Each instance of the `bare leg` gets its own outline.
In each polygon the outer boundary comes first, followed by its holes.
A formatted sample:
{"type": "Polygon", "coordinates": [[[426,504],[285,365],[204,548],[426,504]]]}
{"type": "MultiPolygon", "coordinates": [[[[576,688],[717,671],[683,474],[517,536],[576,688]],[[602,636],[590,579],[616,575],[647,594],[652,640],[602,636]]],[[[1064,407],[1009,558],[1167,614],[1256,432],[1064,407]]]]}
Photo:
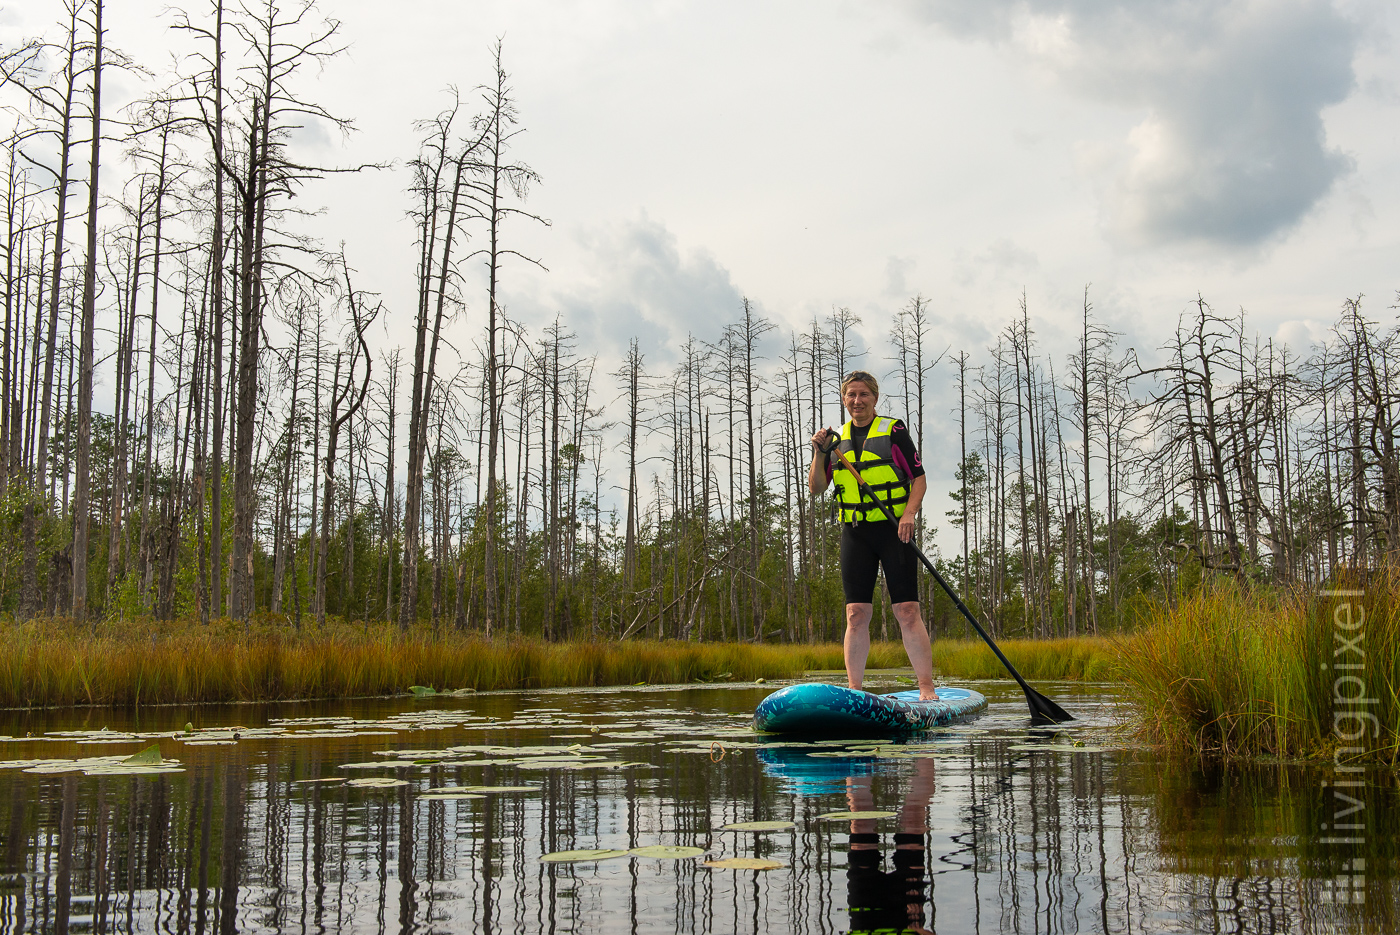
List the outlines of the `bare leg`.
{"type": "MultiPolygon", "coordinates": [[[[872,776],[847,777],[847,808],[852,811],[868,811],[875,809],[872,791],[872,776]]],[[[875,819],[855,819],[850,822],[850,834],[872,834],[876,832],[875,819]]],[[[850,845],[853,850],[859,849],[864,850],[878,849],[878,843],[857,842],[850,845]]]]}
{"type": "Polygon", "coordinates": [[[914,671],[920,693],[920,699],[925,701],[936,700],[932,671],[931,648],[928,632],[921,618],[919,601],[895,603],[891,608],[900,625],[903,643],[914,671]]]}
{"type": "MultiPolygon", "coordinates": [[[[899,832],[896,836],[896,850],[915,851],[922,857],[927,829],[926,815],[929,801],[935,793],[935,761],[931,759],[915,759],[914,764],[914,777],[900,809],[898,821],[899,832]],[[917,840],[910,840],[910,835],[917,836],[917,840]]],[[[913,879],[906,878],[906,893],[912,897],[916,891],[919,895],[905,905],[908,920],[905,931],[922,935],[933,935],[930,929],[923,927],[926,898],[923,894],[922,858],[914,864],[918,868],[913,879]],[[908,884],[917,884],[917,888],[908,884]]],[[[901,862],[897,857],[896,866],[901,862]]]]}
{"type": "Polygon", "coordinates": [[[864,674],[870,645],[869,626],[872,614],[873,605],[869,603],[851,603],[846,605],[847,626],[844,639],[844,658],[848,679],[848,686],[855,690],[862,690],[864,674]]]}

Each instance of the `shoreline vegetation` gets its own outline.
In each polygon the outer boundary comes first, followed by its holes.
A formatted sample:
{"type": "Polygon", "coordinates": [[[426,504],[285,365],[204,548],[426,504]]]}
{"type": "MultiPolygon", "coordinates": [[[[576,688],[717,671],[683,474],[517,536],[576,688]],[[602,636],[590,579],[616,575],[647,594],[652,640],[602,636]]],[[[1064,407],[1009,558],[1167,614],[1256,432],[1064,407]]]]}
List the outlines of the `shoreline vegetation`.
{"type": "Polygon", "coordinates": [[[1362,581],[1334,584],[1329,595],[1297,588],[1249,587],[1221,579],[1179,600],[1173,608],[1155,607],[1142,615],[1129,652],[1121,656],[1121,678],[1134,688],[1143,733],[1152,743],[1198,756],[1308,758],[1379,761],[1395,767],[1400,757],[1400,571],[1382,568],[1362,581]]]}
{"type": "MultiPolygon", "coordinates": [[[[413,684],[446,691],[773,681],[843,668],[841,644],[583,640],[550,641],[532,637],[485,638],[479,634],[420,625],[404,633],[396,625],[329,620],[324,628],[295,629],[273,615],[258,615],[248,626],[226,619],[205,626],[193,618],[171,624],[145,618],[87,626],[60,617],[0,624],[9,652],[0,657],[0,707],[116,706],[332,699],[406,693],[413,684]]],[[[1123,683],[1137,709],[1140,734],[1153,745],[1192,756],[1362,759],[1397,764],[1400,754],[1400,573],[1383,570],[1350,591],[1352,630],[1338,632],[1341,598],[1292,589],[1213,582],[1174,602],[1146,608],[1130,635],[1045,640],[1002,638],[998,644],[1028,681],[1115,681],[1123,683]]],[[[980,640],[934,640],[934,666],[942,679],[1006,679],[1008,674],[980,640]]],[[[908,663],[900,642],[876,642],[872,643],[868,669],[902,668],[908,663]]]]}
{"type": "MultiPolygon", "coordinates": [[[[104,623],[94,630],[61,618],[0,626],[0,635],[11,650],[0,658],[0,707],[131,706],[173,703],[216,703],[347,698],[403,693],[416,684],[440,691],[509,689],[793,679],[815,670],[840,670],[844,664],[839,643],[795,644],[707,643],[680,641],[547,641],[529,637],[495,639],[420,626],[403,635],[396,626],[328,621],[326,628],[296,630],[262,616],[246,630],[235,622],[157,624],[148,620],[104,623]]],[[[1072,640],[1004,640],[1001,647],[1028,679],[1109,679],[1117,652],[1110,639],[1083,637],[1072,640]]],[[[1005,671],[981,642],[938,640],[934,642],[934,664],[944,678],[1005,678],[1005,671]]],[[[869,669],[904,668],[908,660],[899,642],[874,642],[868,662],[869,669]]]]}

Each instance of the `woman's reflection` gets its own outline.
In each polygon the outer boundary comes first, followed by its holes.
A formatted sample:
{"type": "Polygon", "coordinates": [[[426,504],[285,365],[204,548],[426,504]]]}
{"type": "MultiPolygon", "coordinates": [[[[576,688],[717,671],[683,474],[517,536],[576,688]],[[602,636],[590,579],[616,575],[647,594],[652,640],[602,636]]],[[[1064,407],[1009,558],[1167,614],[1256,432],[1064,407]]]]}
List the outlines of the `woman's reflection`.
{"type": "MultiPolygon", "coordinates": [[[[931,929],[924,927],[926,896],[925,859],[926,809],[935,790],[934,759],[914,760],[915,775],[899,811],[892,870],[884,871],[874,819],[854,820],[850,822],[848,862],[848,902],[851,919],[851,935],[866,933],[915,933],[919,935],[932,935],[931,929]]],[[[847,777],[847,805],[851,811],[868,811],[874,808],[870,776],[847,777]]]]}

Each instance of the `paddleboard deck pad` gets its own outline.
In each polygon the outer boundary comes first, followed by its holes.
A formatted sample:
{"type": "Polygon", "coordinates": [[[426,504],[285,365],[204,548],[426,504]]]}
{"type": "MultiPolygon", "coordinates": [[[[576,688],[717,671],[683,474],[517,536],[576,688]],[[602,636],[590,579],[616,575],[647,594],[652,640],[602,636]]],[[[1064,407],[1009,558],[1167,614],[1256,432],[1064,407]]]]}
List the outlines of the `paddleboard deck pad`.
{"type": "Polygon", "coordinates": [[[937,687],[938,701],[920,701],[917,690],[878,695],[829,684],[807,683],[786,687],[766,697],[755,710],[754,721],[756,730],[775,733],[793,733],[842,737],[884,735],[924,731],[980,714],[987,706],[986,697],[976,691],[947,687],[937,687]]]}

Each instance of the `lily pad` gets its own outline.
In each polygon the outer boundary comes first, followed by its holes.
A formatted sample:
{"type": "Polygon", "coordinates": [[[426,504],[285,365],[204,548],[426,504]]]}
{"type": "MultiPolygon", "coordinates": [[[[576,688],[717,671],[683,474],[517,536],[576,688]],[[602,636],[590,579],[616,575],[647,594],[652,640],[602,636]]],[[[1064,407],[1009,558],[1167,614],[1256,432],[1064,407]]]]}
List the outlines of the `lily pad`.
{"type": "Polygon", "coordinates": [[[328,778],[320,778],[296,780],[292,784],[304,785],[321,784],[338,784],[347,782],[345,777],[330,777],[328,778]]]}
{"type": "Polygon", "coordinates": [[[435,690],[431,687],[417,685],[409,686],[409,690],[416,697],[425,697],[437,694],[435,690]]]}
{"type": "Polygon", "coordinates": [[[719,860],[703,862],[703,866],[719,869],[752,870],[766,870],[784,868],[786,865],[779,861],[767,859],[743,857],[734,857],[719,860]]]}
{"type": "MultiPolygon", "coordinates": [[[[453,791],[483,793],[528,792],[539,791],[540,786],[512,785],[477,785],[475,786],[467,786],[455,787],[453,791]]],[[[446,790],[428,790],[429,792],[444,791],[446,790]]]]}
{"type": "Polygon", "coordinates": [[[823,820],[858,820],[875,819],[895,817],[897,813],[892,811],[867,810],[863,811],[841,811],[822,814],[816,817],[823,820]]]}
{"type": "Polygon", "coordinates": [[[354,770],[365,769],[388,768],[412,765],[411,763],[391,761],[379,761],[359,762],[339,764],[337,768],[354,770]]]}
{"type": "Polygon", "coordinates": [[[555,852],[543,855],[538,859],[542,862],[575,862],[604,860],[627,856],[629,852],[625,850],[609,849],[584,849],[555,852]]]}
{"type": "Polygon", "coordinates": [[[349,787],[362,788],[374,788],[383,789],[409,785],[407,781],[385,777],[350,779],[344,784],[349,787]]]}
{"type": "Polygon", "coordinates": [[[184,773],[186,769],[176,766],[132,766],[113,765],[91,767],[83,770],[84,774],[90,776],[151,775],[169,773],[184,773]]]}
{"type": "Polygon", "coordinates": [[[121,763],[131,766],[160,766],[163,761],[161,750],[158,744],[154,744],[141,751],[124,759],[121,763]]]}
{"type": "Polygon", "coordinates": [[[723,826],[720,830],[728,831],[767,832],[780,831],[794,829],[796,826],[794,822],[774,820],[772,821],[750,821],[734,823],[723,826]]]}
{"type": "Polygon", "coordinates": [[[705,849],[699,847],[654,845],[635,848],[631,849],[629,853],[639,857],[663,859],[686,859],[701,856],[705,853],[705,849]]]}

